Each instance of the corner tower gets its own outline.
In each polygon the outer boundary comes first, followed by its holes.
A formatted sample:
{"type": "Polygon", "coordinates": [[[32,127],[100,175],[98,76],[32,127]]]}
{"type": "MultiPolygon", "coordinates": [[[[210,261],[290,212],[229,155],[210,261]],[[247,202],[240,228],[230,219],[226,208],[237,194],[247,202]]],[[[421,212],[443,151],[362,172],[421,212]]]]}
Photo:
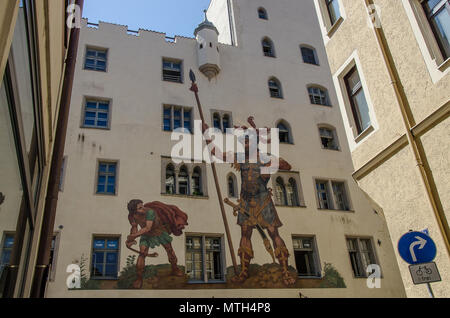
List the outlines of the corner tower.
{"type": "Polygon", "coordinates": [[[216,77],[220,71],[220,53],[218,45],[218,39],[219,33],[217,29],[212,22],[208,21],[205,9],[205,20],[195,29],[194,34],[196,38],[198,43],[197,47],[199,70],[210,80],[214,77],[216,77]]]}

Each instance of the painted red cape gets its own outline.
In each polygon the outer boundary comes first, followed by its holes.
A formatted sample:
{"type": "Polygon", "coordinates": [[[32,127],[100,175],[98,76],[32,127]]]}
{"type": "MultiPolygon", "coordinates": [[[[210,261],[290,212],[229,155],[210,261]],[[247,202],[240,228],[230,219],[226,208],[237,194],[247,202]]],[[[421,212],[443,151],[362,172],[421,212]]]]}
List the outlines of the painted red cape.
{"type": "Polygon", "coordinates": [[[168,234],[173,234],[176,236],[181,236],[184,228],[188,225],[187,221],[188,215],[177,207],[177,206],[165,204],[161,202],[155,201],[153,202],[147,203],[144,205],[146,208],[150,208],[154,210],[163,224],[169,225],[171,231],[172,232],[168,234]]]}

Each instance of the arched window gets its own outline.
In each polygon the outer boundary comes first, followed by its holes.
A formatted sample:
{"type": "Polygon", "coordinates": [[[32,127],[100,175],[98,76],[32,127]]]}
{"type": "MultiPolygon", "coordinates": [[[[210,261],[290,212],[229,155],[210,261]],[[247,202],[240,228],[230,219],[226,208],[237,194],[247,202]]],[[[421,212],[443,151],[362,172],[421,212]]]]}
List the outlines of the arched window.
{"type": "Polygon", "coordinates": [[[213,124],[214,128],[221,130],[221,122],[220,115],[218,113],[214,113],[213,118],[213,124]]]}
{"type": "Polygon", "coordinates": [[[233,198],[237,197],[238,190],[237,189],[237,183],[236,178],[234,174],[230,174],[227,179],[228,191],[228,196],[233,198]]]}
{"type": "Polygon", "coordinates": [[[279,139],[280,143],[293,143],[292,138],[290,127],[286,122],[282,121],[277,124],[277,127],[279,131],[279,139]]]}
{"type": "Polygon", "coordinates": [[[270,96],[273,98],[283,98],[281,86],[280,82],[275,78],[270,78],[268,82],[269,92],[270,90],[270,96]]]}
{"type": "Polygon", "coordinates": [[[287,205],[292,206],[298,206],[300,205],[299,201],[298,194],[297,184],[294,178],[290,178],[287,187],[287,205]]]}
{"type": "Polygon", "coordinates": [[[172,164],[168,164],[170,165],[167,165],[166,169],[165,186],[167,195],[168,194],[174,194],[176,193],[175,186],[175,175],[174,168],[172,164]]]}
{"type": "Polygon", "coordinates": [[[188,183],[189,177],[188,172],[186,167],[184,166],[183,165],[180,169],[178,176],[178,193],[182,195],[189,195],[189,181],[188,183]]]}
{"type": "Polygon", "coordinates": [[[311,47],[303,46],[301,46],[301,51],[304,64],[305,63],[317,65],[319,64],[318,61],[315,50],[311,47]]]}
{"type": "Polygon", "coordinates": [[[225,114],[223,117],[222,121],[224,134],[226,132],[227,128],[231,128],[230,125],[230,119],[229,115],[225,114]]]}
{"type": "Polygon", "coordinates": [[[338,150],[339,148],[336,131],[333,127],[329,126],[319,126],[319,133],[321,141],[322,147],[323,149],[334,150],[338,150]]]}
{"type": "Polygon", "coordinates": [[[260,7],[258,10],[258,14],[259,18],[264,20],[268,20],[268,16],[267,12],[264,8],[260,7]]]}
{"type": "Polygon", "coordinates": [[[203,195],[202,190],[201,169],[200,167],[199,167],[195,167],[193,171],[192,178],[192,195],[197,196],[201,196],[203,195]]]}
{"type": "Polygon", "coordinates": [[[319,105],[330,106],[328,95],[326,89],[316,86],[310,86],[309,88],[308,86],[308,91],[311,103],[314,104],[319,105]]]}
{"type": "Polygon", "coordinates": [[[271,57],[275,57],[275,52],[273,42],[267,37],[262,40],[262,47],[264,56],[271,57]]]}
{"type": "Polygon", "coordinates": [[[287,197],[286,190],[283,179],[280,177],[279,176],[276,180],[276,198],[279,205],[287,206],[287,197]]]}

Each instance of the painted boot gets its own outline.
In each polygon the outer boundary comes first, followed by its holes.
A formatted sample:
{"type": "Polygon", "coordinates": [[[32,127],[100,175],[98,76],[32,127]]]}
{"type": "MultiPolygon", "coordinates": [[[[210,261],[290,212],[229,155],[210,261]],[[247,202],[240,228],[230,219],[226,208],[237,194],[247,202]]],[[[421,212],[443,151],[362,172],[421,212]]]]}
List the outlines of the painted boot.
{"type": "Polygon", "coordinates": [[[241,270],[239,274],[235,276],[230,280],[234,283],[243,283],[249,276],[249,267],[251,259],[254,257],[253,251],[249,248],[245,247],[240,247],[238,251],[238,255],[240,256],[241,264],[241,270]]]}
{"type": "Polygon", "coordinates": [[[282,268],[282,275],[283,283],[287,286],[291,286],[295,284],[296,280],[290,275],[288,267],[288,261],[289,253],[286,247],[282,246],[284,247],[277,247],[275,251],[275,255],[279,261],[280,264],[282,268]]]}

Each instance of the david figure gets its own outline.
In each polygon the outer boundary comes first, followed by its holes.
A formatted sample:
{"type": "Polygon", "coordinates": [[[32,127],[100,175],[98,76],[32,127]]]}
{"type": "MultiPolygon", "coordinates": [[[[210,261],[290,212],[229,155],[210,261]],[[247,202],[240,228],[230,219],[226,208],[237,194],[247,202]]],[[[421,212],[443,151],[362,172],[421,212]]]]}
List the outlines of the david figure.
{"type": "Polygon", "coordinates": [[[133,285],[133,289],[141,289],[143,284],[143,275],[145,267],[145,260],[147,256],[154,257],[158,257],[157,253],[148,254],[149,248],[153,249],[159,246],[163,246],[167,253],[168,260],[172,268],[172,275],[177,276],[183,276],[184,274],[179,268],[177,264],[177,258],[171,243],[172,239],[171,234],[178,236],[182,235],[182,231],[187,224],[187,214],[182,211],[175,206],[162,203],[157,201],[145,204],[140,200],[131,200],[128,204],[128,209],[129,213],[128,217],[131,227],[130,235],[127,237],[126,246],[129,248],[137,243],[136,240],[139,236],[139,255],[136,266],[137,277],[133,285]]]}

